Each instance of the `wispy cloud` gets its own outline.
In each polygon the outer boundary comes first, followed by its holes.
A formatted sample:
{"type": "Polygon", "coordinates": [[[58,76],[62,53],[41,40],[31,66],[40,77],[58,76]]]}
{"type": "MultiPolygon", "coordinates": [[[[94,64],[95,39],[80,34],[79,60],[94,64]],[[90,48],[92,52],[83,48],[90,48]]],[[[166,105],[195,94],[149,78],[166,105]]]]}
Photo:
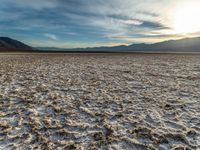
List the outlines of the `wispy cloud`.
{"type": "Polygon", "coordinates": [[[174,38],[173,27],[172,13],[176,6],[186,0],[170,0],[166,1],[162,0],[150,0],[143,2],[140,0],[94,0],[90,1],[82,0],[34,0],[35,1],[19,0],[15,1],[11,0],[1,0],[0,11],[0,32],[1,34],[10,36],[27,37],[31,36],[31,39],[35,38],[40,39],[54,41],[62,45],[67,42],[92,43],[96,42],[101,43],[124,43],[156,41],[163,38],[164,39],[174,38]]]}
{"type": "Polygon", "coordinates": [[[56,35],[48,33],[45,33],[44,36],[52,40],[58,40],[58,37],[56,35]]]}

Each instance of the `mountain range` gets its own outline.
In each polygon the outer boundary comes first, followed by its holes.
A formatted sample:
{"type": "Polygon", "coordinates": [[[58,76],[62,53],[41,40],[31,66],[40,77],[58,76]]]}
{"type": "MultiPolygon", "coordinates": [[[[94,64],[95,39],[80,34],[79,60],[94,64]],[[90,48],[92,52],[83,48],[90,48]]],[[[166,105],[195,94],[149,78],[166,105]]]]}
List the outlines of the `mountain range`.
{"type": "Polygon", "coordinates": [[[34,48],[27,45],[19,41],[6,37],[0,37],[0,52],[4,51],[9,52],[16,51],[35,52],[200,52],[200,37],[192,38],[188,38],[177,40],[172,40],[151,44],[144,44],[146,43],[127,45],[129,46],[124,45],[111,47],[100,47],[84,48],[66,49],[66,48],[46,47],[40,47],[34,48]]]}
{"type": "Polygon", "coordinates": [[[88,52],[92,51],[97,52],[101,51],[106,52],[200,52],[200,37],[195,37],[197,38],[188,38],[177,40],[171,40],[157,43],[151,44],[147,44],[143,43],[137,44],[127,45],[129,46],[123,45],[111,47],[98,47],[86,48],[68,49],[63,48],[47,47],[42,47],[36,48],[41,50],[58,51],[78,51],[83,52],[87,51],[88,52]]]}

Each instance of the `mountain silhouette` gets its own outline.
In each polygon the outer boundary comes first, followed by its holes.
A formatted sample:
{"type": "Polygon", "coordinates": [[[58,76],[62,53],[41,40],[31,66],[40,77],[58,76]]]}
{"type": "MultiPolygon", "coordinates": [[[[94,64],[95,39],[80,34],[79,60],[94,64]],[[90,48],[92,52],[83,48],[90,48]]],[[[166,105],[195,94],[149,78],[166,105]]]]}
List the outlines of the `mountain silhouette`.
{"type": "Polygon", "coordinates": [[[177,40],[172,40],[151,44],[144,44],[146,43],[127,45],[129,46],[123,45],[111,47],[96,47],[67,49],[65,48],[47,47],[43,47],[33,48],[19,41],[6,37],[0,37],[0,52],[27,52],[200,52],[200,37],[192,38],[188,38],[177,40]]]}
{"type": "Polygon", "coordinates": [[[21,42],[14,39],[12,39],[8,37],[0,37],[0,52],[11,52],[15,51],[13,52],[17,51],[15,52],[22,51],[26,51],[28,52],[33,50],[33,48],[21,42]]]}
{"type": "Polygon", "coordinates": [[[171,40],[158,43],[152,44],[134,44],[127,47],[127,50],[142,51],[157,51],[164,52],[162,51],[171,52],[200,52],[200,37],[195,37],[197,38],[188,38],[177,40],[171,40]]]}
{"type": "Polygon", "coordinates": [[[143,43],[137,44],[127,45],[129,46],[124,45],[111,47],[97,47],[81,48],[69,49],[63,48],[47,47],[43,47],[37,48],[44,51],[46,50],[49,51],[58,51],[62,52],[65,51],[69,51],[74,52],[72,51],[83,52],[200,52],[200,37],[195,37],[197,38],[188,38],[177,40],[171,40],[157,43],[151,44],[147,44],[143,43]]]}

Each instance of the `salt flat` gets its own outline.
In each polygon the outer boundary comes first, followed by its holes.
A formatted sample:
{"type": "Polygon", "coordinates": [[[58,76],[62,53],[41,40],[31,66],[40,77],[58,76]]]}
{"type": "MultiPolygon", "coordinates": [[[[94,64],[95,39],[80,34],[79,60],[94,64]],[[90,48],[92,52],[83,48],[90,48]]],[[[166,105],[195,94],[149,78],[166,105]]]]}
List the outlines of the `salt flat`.
{"type": "Polygon", "coordinates": [[[161,150],[176,149],[200,149],[200,55],[154,54],[41,54],[7,55],[0,55],[0,149],[82,149],[86,150],[105,149],[119,149],[134,150],[157,149],[161,150]]]}

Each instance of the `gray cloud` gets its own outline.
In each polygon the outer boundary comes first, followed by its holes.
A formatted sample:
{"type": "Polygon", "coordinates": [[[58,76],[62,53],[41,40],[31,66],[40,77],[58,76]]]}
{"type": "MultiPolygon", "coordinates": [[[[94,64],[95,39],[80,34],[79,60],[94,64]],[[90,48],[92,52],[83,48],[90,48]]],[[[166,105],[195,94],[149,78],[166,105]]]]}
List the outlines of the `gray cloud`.
{"type": "Polygon", "coordinates": [[[57,36],[61,39],[70,39],[70,36],[74,36],[72,40],[94,40],[102,42],[109,41],[120,40],[124,42],[128,42],[132,39],[145,38],[151,37],[152,38],[156,38],[163,35],[163,30],[171,30],[171,27],[169,26],[165,11],[160,9],[163,5],[170,7],[173,0],[166,1],[162,0],[150,0],[143,2],[139,0],[75,0],[34,0],[30,1],[24,0],[1,0],[0,11],[0,28],[3,30],[9,30],[16,34],[25,34],[30,35],[30,31],[42,37],[47,37],[51,40],[58,40],[57,36]],[[148,34],[155,31],[157,36],[148,36],[148,34]],[[24,32],[20,32],[19,28],[25,31],[24,32]]]}

